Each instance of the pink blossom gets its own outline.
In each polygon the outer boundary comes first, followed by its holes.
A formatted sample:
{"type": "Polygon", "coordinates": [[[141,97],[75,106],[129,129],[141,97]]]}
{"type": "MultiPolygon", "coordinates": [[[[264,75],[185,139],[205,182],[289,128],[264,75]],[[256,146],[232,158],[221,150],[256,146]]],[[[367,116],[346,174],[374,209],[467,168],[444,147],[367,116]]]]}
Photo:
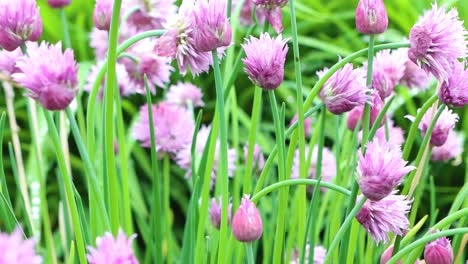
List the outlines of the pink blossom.
{"type": "Polygon", "coordinates": [[[132,242],[136,237],[136,233],[128,238],[122,230],[119,230],[118,234],[116,238],[110,233],[106,232],[103,236],[96,238],[96,248],[89,246],[88,249],[87,259],[90,264],[137,264],[139,263],[135,256],[133,252],[132,246],[132,242]]]}
{"type": "Polygon", "coordinates": [[[451,159],[455,158],[463,153],[464,139],[463,135],[452,130],[451,130],[448,135],[446,142],[442,145],[437,147],[437,146],[433,147],[432,150],[431,160],[436,161],[447,161],[451,159]]]}
{"type": "MultiPolygon", "coordinates": [[[[220,196],[218,199],[214,198],[211,199],[211,206],[209,209],[210,220],[213,226],[217,229],[219,229],[221,224],[222,206],[222,200],[220,196]]],[[[232,210],[232,203],[228,203],[228,224],[232,223],[231,222],[232,210]]]]}
{"type": "Polygon", "coordinates": [[[233,218],[232,223],[232,231],[235,237],[238,241],[245,242],[251,242],[257,240],[261,237],[263,230],[263,225],[261,217],[259,212],[257,208],[253,202],[251,202],[249,196],[245,195],[242,199],[241,203],[233,218]]]}
{"type": "Polygon", "coordinates": [[[440,101],[447,105],[452,107],[456,107],[460,108],[468,104],[468,71],[465,67],[466,63],[464,62],[457,62],[453,64],[452,71],[450,75],[446,81],[442,82],[439,92],[439,97],[440,101]]]}
{"type": "Polygon", "coordinates": [[[35,249],[36,245],[36,241],[34,239],[30,239],[24,240],[23,233],[20,228],[17,228],[12,234],[8,234],[0,232],[0,264],[42,264],[42,257],[37,254],[35,249]]]}
{"type": "Polygon", "coordinates": [[[358,32],[365,34],[378,34],[382,33],[386,31],[388,27],[388,17],[386,9],[383,0],[360,0],[357,7],[355,16],[356,18],[356,27],[358,32]]]}
{"type": "Polygon", "coordinates": [[[200,88],[190,83],[179,82],[175,85],[172,85],[166,95],[167,101],[176,104],[183,106],[188,106],[189,104],[194,107],[203,107],[204,103],[202,99],[203,95],[200,88]]]}

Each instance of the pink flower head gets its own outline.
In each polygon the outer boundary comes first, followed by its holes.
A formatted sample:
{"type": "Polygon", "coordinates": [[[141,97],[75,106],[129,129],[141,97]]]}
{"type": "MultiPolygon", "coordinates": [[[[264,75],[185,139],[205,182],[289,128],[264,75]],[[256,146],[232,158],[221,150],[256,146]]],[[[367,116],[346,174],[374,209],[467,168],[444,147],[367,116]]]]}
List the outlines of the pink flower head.
{"type": "Polygon", "coordinates": [[[66,108],[75,97],[78,90],[78,76],[77,78],[78,67],[74,59],[74,55],[72,49],[67,49],[62,53],[62,46],[60,42],[54,45],[43,42],[39,45],[32,43],[28,43],[28,55],[20,58],[16,65],[21,71],[12,75],[13,79],[29,90],[29,96],[36,100],[45,108],[49,110],[62,110],[66,108]]]}
{"type": "MultiPolygon", "coordinates": [[[[252,18],[252,13],[255,5],[253,0],[244,0],[239,16],[239,20],[242,25],[247,26],[255,24],[252,18]]],[[[232,10],[234,11],[237,5],[240,0],[233,0],[232,3],[232,10]]]]}
{"type": "Polygon", "coordinates": [[[388,26],[388,17],[386,9],[383,0],[360,0],[357,7],[355,17],[356,15],[356,27],[358,32],[365,34],[378,34],[383,33],[387,30],[388,26]]]}
{"type": "Polygon", "coordinates": [[[39,9],[36,5],[36,0],[17,0],[13,1],[9,0],[0,0],[0,47],[11,52],[27,41],[37,41],[42,33],[42,21],[40,16],[39,9]]]}
{"type": "Polygon", "coordinates": [[[288,39],[282,39],[281,34],[275,38],[270,37],[269,33],[262,33],[259,39],[252,36],[242,46],[244,49],[246,56],[243,60],[245,66],[245,70],[249,77],[255,85],[268,90],[277,89],[284,79],[284,66],[288,50],[287,43],[288,39]]]}
{"type": "Polygon", "coordinates": [[[94,25],[97,29],[106,31],[109,30],[112,16],[112,12],[114,1],[112,0],[96,0],[93,16],[94,25]]]}
{"type": "Polygon", "coordinates": [[[441,146],[435,147],[433,147],[431,156],[431,160],[436,161],[447,161],[456,157],[463,153],[463,146],[464,140],[463,135],[458,133],[453,130],[451,130],[448,135],[446,142],[441,146]]]}
{"type": "MultiPolygon", "coordinates": [[[[189,146],[191,142],[194,129],[194,122],[191,113],[186,109],[177,105],[166,102],[162,102],[152,106],[152,110],[156,149],[158,152],[162,152],[176,154],[187,146],[189,146]]],[[[142,146],[147,148],[151,147],[151,137],[149,124],[148,107],[145,103],[140,109],[140,120],[134,127],[134,136],[139,142],[140,140],[142,146]]]]}
{"type": "Polygon", "coordinates": [[[463,25],[463,21],[459,20],[457,9],[452,9],[447,13],[445,7],[438,8],[437,4],[433,4],[432,10],[427,11],[419,20],[415,26],[411,29],[410,36],[411,47],[408,52],[409,58],[427,72],[430,72],[441,81],[446,80],[450,74],[452,66],[458,59],[467,57],[468,51],[467,47],[468,43],[466,39],[467,32],[463,25]]]}
{"type": "Polygon", "coordinates": [[[194,107],[203,107],[204,103],[202,99],[203,95],[200,88],[190,83],[179,82],[175,85],[172,85],[166,95],[167,101],[171,103],[177,104],[183,106],[188,106],[189,104],[194,107]]]}
{"type": "MultiPolygon", "coordinates": [[[[336,160],[334,154],[325,146],[322,153],[322,166],[321,171],[322,181],[327,182],[332,182],[337,173],[336,164],[336,160]]],[[[317,169],[318,148],[319,147],[315,146],[312,151],[310,161],[310,165],[307,171],[307,178],[312,179],[316,179],[317,169]]],[[[292,171],[291,178],[296,179],[300,176],[299,150],[296,150],[293,165],[292,171]]],[[[309,150],[307,146],[305,152],[307,157],[309,150]]],[[[325,188],[320,188],[324,193],[326,190],[325,188]]]]}
{"type": "MultiPolygon", "coordinates": [[[[325,82],[324,86],[320,91],[319,95],[329,111],[337,115],[350,111],[357,106],[362,106],[370,98],[366,93],[368,90],[366,84],[366,73],[362,68],[354,69],[352,64],[348,63],[336,72],[325,82]]],[[[328,69],[325,69],[316,73],[321,78],[325,75],[328,69]]]]}
{"type": "MultiPolygon", "coordinates": [[[[306,137],[310,137],[311,133],[312,118],[310,117],[304,119],[304,123],[305,135],[306,137]]],[[[298,119],[298,114],[295,114],[290,123],[290,125],[293,125],[298,119]]]]}
{"type": "Polygon", "coordinates": [[[258,19],[260,23],[264,23],[265,19],[269,22],[273,29],[279,34],[283,31],[282,18],[282,13],[281,8],[285,6],[288,2],[288,0],[253,0],[253,2],[256,6],[256,14],[258,19]]]}
{"type": "MultiPolygon", "coordinates": [[[[373,69],[373,76],[372,85],[375,90],[377,90],[382,99],[386,98],[392,94],[395,86],[400,82],[404,75],[405,71],[405,63],[407,60],[406,49],[401,49],[393,51],[387,50],[383,50],[377,53],[375,57],[373,69]]],[[[365,63],[365,69],[367,69],[367,63],[365,63]]]]}
{"type": "Polygon", "coordinates": [[[431,75],[426,72],[422,69],[418,67],[415,63],[410,60],[407,60],[405,64],[405,71],[403,76],[400,81],[400,84],[403,85],[407,86],[409,88],[417,88],[422,89],[424,90],[428,88],[429,83],[431,79],[431,75]]]}
{"type": "MultiPolygon", "coordinates": [[[[354,130],[361,119],[361,126],[362,128],[362,124],[364,112],[365,105],[360,105],[351,110],[348,114],[347,119],[347,126],[349,130],[355,131],[354,130]]],[[[384,104],[378,93],[372,93],[371,97],[370,116],[370,127],[372,127],[384,105],[384,104]]],[[[381,127],[384,123],[384,119],[383,119],[380,125],[381,127]]]]}
{"type": "MultiPolygon", "coordinates": [[[[446,107],[438,119],[433,129],[430,141],[432,145],[437,146],[442,146],[446,142],[449,132],[454,128],[456,123],[458,122],[459,118],[458,114],[454,113],[446,107]]],[[[424,115],[419,126],[419,128],[423,136],[424,136],[431,123],[432,119],[432,110],[428,110],[424,115]]]]}
{"type": "Polygon", "coordinates": [[[71,1],[72,0],[47,0],[48,4],[53,8],[63,8],[69,5],[70,5],[71,1]]]}
{"type": "MultiPolygon", "coordinates": [[[[170,64],[170,59],[165,57],[160,57],[152,52],[153,46],[150,41],[142,41],[133,46],[129,52],[134,58],[123,58],[119,60],[125,65],[128,72],[131,89],[135,91],[136,93],[145,94],[144,74],[146,75],[150,84],[153,84],[161,88],[165,88],[165,83],[170,82],[170,75],[173,70],[172,66],[170,64]]],[[[152,93],[156,92],[155,86],[150,85],[152,93]]]]}
{"type": "Polygon", "coordinates": [[[453,250],[450,241],[445,237],[441,237],[426,244],[424,252],[424,259],[427,264],[449,264],[453,263],[453,250]]]}
{"type": "Polygon", "coordinates": [[[122,10],[130,10],[134,8],[138,7],[138,9],[129,15],[127,21],[130,27],[134,28],[138,32],[148,31],[149,30],[162,29],[165,22],[167,22],[168,18],[172,17],[176,14],[177,10],[177,6],[175,4],[176,0],[124,0],[122,4],[122,10]]]}
{"type": "MultiPolygon", "coordinates": [[[[412,201],[406,200],[406,196],[400,195],[395,195],[395,192],[379,201],[375,201],[367,200],[356,216],[357,221],[361,224],[377,243],[377,244],[384,240],[385,244],[388,240],[387,232],[388,234],[390,232],[402,236],[409,226],[409,222],[406,216],[410,209],[412,201]]],[[[363,195],[360,195],[357,200],[361,199],[363,195]]]]}
{"type": "Polygon", "coordinates": [[[454,107],[462,107],[468,103],[468,71],[465,67],[465,62],[456,62],[453,66],[453,70],[450,75],[446,81],[442,82],[439,92],[439,97],[440,101],[449,106],[454,107]]]}
{"type": "Polygon", "coordinates": [[[261,237],[263,230],[263,225],[261,217],[259,212],[255,204],[251,202],[249,196],[245,195],[242,199],[241,203],[233,218],[232,223],[232,231],[236,239],[242,242],[251,242],[257,240],[261,237]]]}
{"type": "MultiPolygon", "coordinates": [[[[205,148],[210,144],[208,140],[210,133],[211,128],[208,126],[202,126],[198,132],[197,136],[197,140],[195,144],[195,153],[196,157],[201,157],[205,148]]],[[[191,143],[184,147],[181,151],[177,153],[176,160],[178,165],[182,168],[188,170],[186,176],[191,176],[191,162],[197,162],[190,159],[192,158],[191,151],[191,143]]],[[[214,159],[213,163],[211,179],[211,187],[213,187],[216,180],[217,170],[218,170],[220,145],[219,138],[216,142],[214,159]]],[[[233,177],[236,167],[237,153],[235,149],[228,149],[228,176],[233,177]]]]}
{"type": "Polygon", "coordinates": [[[403,129],[397,126],[395,126],[392,120],[387,120],[388,124],[388,131],[389,129],[388,135],[388,139],[387,141],[386,128],[383,126],[379,128],[378,128],[374,137],[374,138],[378,138],[381,142],[387,142],[392,145],[401,146],[405,141],[403,129]]]}
{"type": "MultiPolygon", "coordinates": [[[[265,159],[263,155],[262,151],[259,145],[257,144],[254,145],[253,158],[253,171],[256,172],[260,172],[263,168],[265,163],[265,159]]],[[[245,144],[243,148],[244,156],[244,160],[247,161],[248,155],[248,144],[245,144]]]]}
{"type": "MultiPolygon", "coordinates": [[[[325,263],[326,253],[327,253],[326,249],[322,246],[319,245],[314,247],[314,255],[313,264],[321,264],[325,263]]],[[[296,250],[292,252],[290,264],[299,264],[300,262],[300,257],[299,252],[300,251],[296,250]]],[[[308,262],[310,251],[310,244],[307,244],[305,250],[305,263],[310,263],[308,262]]]]}
{"type": "Polygon", "coordinates": [[[34,239],[23,240],[23,233],[19,227],[10,235],[0,232],[0,264],[42,264],[42,258],[37,254],[35,250],[36,242],[34,239]]]}
{"type": "Polygon", "coordinates": [[[108,32],[104,30],[100,30],[96,28],[93,28],[90,34],[90,45],[94,50],[95,55],[96,59],[101,60],[102,60],[107,57],[108,43],[108,32]]]}
{"type": "MultiPolygon", "coordinates": [[[[222,200],[220,196],[218,199],[214,198],[211,199],[211,206],[209,209],[210,220],[213,226],[217,229],[219,229],[221,224],[222,206],[222,200]],[[219,200],[219,205],[218,203],[219,200]]],[[[232,223],[231,222],[232,210],[232,203],[228,203],[228,224],[232,223]]]]}
{"type": "MultiPolygon", "coordinates": [[[[392,244],[390,247],[385,250],[380,259],[380,264],[385,264],[391,259],[394,247],[392,244]]],[[[400,259],[397,263],[397,264],[401,264],[402,263],[400,259]]]]}
{"type": "MultiPolygon", "coordinates": [[[[116,73],[119,90],[121,96],[127,96],[135,92],[135,91],[131,89],[129,76],[127,71],[124,65],[120,63],[116,63],[116,73]]],[[[101,68],[103,65],[103,61],[101,61],[91,67],[84,90],[88,92],[91,92],[95,81],[101,68]]],[[[99,98],[102,99],[103,95],[103,91],[106,77],[104,77],[99,87],[99,98]]]]}
{"type": "Polygon", "coordinates": [[[22,53],[20,48],[16,48],[18,49],[11,51],[4,50],[0,50],[0,73],[10,76],[14,73],[19,71],[20,70],[16,67],[16,63],[18,59],[22,56],[22,53]]]}
{"type": "Polygon", "coordinates": [[[379,201],[391,194],[394,188],[400,184],[403,176],[416,168],[412,166],[406,166],[407,162],[402,157],[400,146],[388,143],[377,138],[376,138],[367,144],[367,149],[365,154],[360,151],[357,171],[358,175],[358,183],[363,194],[369,199],[373,201],[379,201]]]}
{"type": "Polygon", "coordinates": [[[125,233],[120,229],[116,238],[112,234],[108,232],[101,236],[96,239],[96,248],[89,246],[88,249],[87,259],[90,264],[106,264],[110,263],[117,264],[137,264],[139,263],[135,256],[133,252],[132,245],[132,241],[136,238],[136,234],[132,235],[128,239],[125,233]]]}

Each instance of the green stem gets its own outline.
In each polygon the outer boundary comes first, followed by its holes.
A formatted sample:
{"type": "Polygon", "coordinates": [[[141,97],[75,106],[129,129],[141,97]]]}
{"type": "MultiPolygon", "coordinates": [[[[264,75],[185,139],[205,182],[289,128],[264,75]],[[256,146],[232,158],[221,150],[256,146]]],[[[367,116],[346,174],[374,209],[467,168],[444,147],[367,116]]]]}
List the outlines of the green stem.
{"type": "Polygon", "coordinates": [[[63,178],[64,187],[67,199],[68,207],[71,212],[71,216],[76,238],[80,263],[84,264],[88,262],[86,262],[86,253],[84,240],[76,202],[73,191],[73,183],[67,168],[64,157],[60,142],[59,136],[52,117],[51,113],[44,109],[44,113],[48,126],[49,132],[53,142],[59,166],[63,178]]]}
{"type": "Polygon", "coordinates": [[[468,228],[454,228],[456,229],[451,229],[428,235],[425,236],[419,239],[403,248],[388,261],[387,264],[395,264],[406,254],[417,248],[426,244],[431,241],[435,240],[442,237],[455,235],[460,234],[464,234],[468,233],[468,228]]]}
{"type": "Polygon", "coordinates": [[[213,61],[213,66],[215,77],[216,95],[217,107],[219,122],[220,149],[218,165],[217,177],[221,184],[222,208],[222,212],[220,230],[220,235],[218,257],[218,262],[223,264],[227,245],[227,220],[229,192],[228,166],[227,161],[228,159],[227,154],[228,148],[226,123],[225,116],[224,95],[224,91],[217,51],[213,49],[212,53],[213,61]]]}
{"type": "Polygon", "coordinates": [[[71,38],[69,33],[69,29],[66,15],[65,10],[63,7],[60,11],[62,26],[63,27],[64,39],[65,48],[72,48],[71,45],[71,38]]]}
{"type": "Polygon", "coordinates": [[[244,243],[245,247],[245,250],[247,262],[249,264],[255,264],[255,258],[253,252],[253,246],[251,242],[247,242],[249,243],[244,243]]]}
{"type": "Polygon", "coordinates": [[[171,214],[170,201],[170,159],[169,154],[165,153],[163,160],[163,184],[164,202],[165,220],[166,242],[167,247],[166,260],[167,263],[172,263],[171,258],[171,247],[172,243],[171,238],[171,222],[170,218],[171,214]]]}
{"type": "Polygon", "coordinates": [[[249,136],[248,147],[248,151],[246,163],[244,180],[243,193],[248,194],[251,192],[251,176],[253,171],[254,157],[254,151],[257,131],[257,127],[260,119],[260,112],[262,100],[262,93],[263,89],[256,87],[255,89],[253,105],[251,124],[249,136]]]}

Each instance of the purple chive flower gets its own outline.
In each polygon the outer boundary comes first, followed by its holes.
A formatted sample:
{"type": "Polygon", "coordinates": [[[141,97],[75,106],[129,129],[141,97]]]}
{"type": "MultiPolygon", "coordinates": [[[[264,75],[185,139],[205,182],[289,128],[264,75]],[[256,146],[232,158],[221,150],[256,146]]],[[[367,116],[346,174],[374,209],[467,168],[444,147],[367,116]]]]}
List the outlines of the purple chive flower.
{"type": "MultiPolygon", "coordinates": [[[[361,119],[361,123],[360,127],[362,127],[362,123],[364,112],[364,110],[365,106],[361,105],[360,105],[351,110],[348,114],[347,119],[347,126],[349,130],[355,131],[354,130],[361,119]]],[[[384,104],[378,93],[373,93],[371,96],[370,119],[370,127],[372,127],[384,105],[384,104]]],[[[380,125],[381,127],[384,123],[384,119],[383,119],[380,125]]]]}
{"type": "Polygon", "coordinates": [[[18,72],[19,70],[16,66],[16,62],[22,55],[21,49],[17,48],[16,50],[10,51],[4,50],[0,50],[0,73],[1,73],[8,76],[6,77],[9,77],[14,73],[18,72]]]}
{"type": "MultiPolygon", "coordinates": [[[[242,7],[239,16],[239,23],[245,26],[253,25],[254,22],[252,17],[252,13],[255,5],[253,1],[254,0],[245,0],[242,5],[242,7]]],[[[236,8],[237,5],[240,0],[233,0],[232,3],[232,7],[233,13],[236,8]]]]}
{"type": "MultiPolygon", "coordinates": [[[[326,249],[322,246],[319,245],[314,247],[314,257],[313,264],[323,264],[325,261],[326,253],[327,253],[326,249]]],[[[299,250],[294,250],[291,256],[291,261],[288,263],[293,264],[298,264],[300,263],[300,259],[299,250]]],[[[310,251],[310,244],[307,244],[305,250],[305,263],[310,263],[308,262],[310,251]]]]}
{"type": "Polygon", "coordinates": [[[112,10],[114,1],[112,0],[96,0],[93,16],[94,25],[97,29],[106,31],[109,30],[112,16],[112,10]]]}
{"type": "Polygon", "coordinates": [[[78,67],[74,59],[74,55],[72,49],[67,49],[62,53],[62,46],[60,42],[54,45],[44,42],[39,45],[35,43],[28,43],[28,55],[20,58],[16,65],[21,71],[12,75],[13,79],[29,90],[28,95],[39,102],[45,108],[49,110],[62,110],[66,108],[75,97],[78,90],[78,76],[77,78],[78,67]]]}
{"type": "MultiPolygon", "coordinates": [[[[377,53],[374,60],[372,85],[375,90],[377,90],[382,99],[386,98],[392,94],[395,86],[400,82],[404,75],[405,71],[405,63],[407,60],[407,52],[403,49],[393,51],[387,50],[383,50],[377,53]]],[[[365,63],[364,67],[367,71],[367,63],[365,63]]]]}
{"type": "Polygon", "coordinates": [[[270,37],[269,33],[262,33],[259,39],[252,36],[242,46],[244,49],[246,56],[243,60],[245,66],[245,70],[249,77],[255,85],[268,90],[277,89],[284,79],[284,66],[288,50],[287,43],[288,39],[282,39],[281,34],[275,38],[270,37]]]}
{"type": "Polygon", "coordinates": [[[358,32],[365,34],[378,34],[382,33],[386,31],[388,27],[388,17],[386,9],[383,0],[360,0],[357,7],[355,16],[356,18],[356,27],[358,32]]]}
{"type": "MultiPolygon", "coordinates": [[[[375,201],[367,200],[356,216],[357,221],[360,223],[378,244],[382,241],[387,242],[389,232],[402,236],[409,226],[409,222],[406,216],[410,209],[412,201],[406,200],[406,196],[400,195],[395,195],[395,192],[379,201],[375,201]]],[[[359,196],[357,200],[361,200],[362,195],[359,196]]]]}
{"type": "MultiPolygon", "coordinates": [[[[331,150],[324,146],[322,154],[322,167],[321,171],[322,181],[327,182],[332,182],[337,172],[336,165],[336,161],[335,157],[331,151],[331,150]]],[[[318,148],[319,147],[315,146],[311,154],[310,161],[310,165],[307,171],[307,178],[312,179],[316,179],[317,168],[318,148]]],[[[299,178],[300,174],[299,154],[299,150],[296,150],[293,165],[292,171],[291,178],[295,179],[299,178]]],[[[306,160],[309,154],[309,150],[307,146],[305,150],[306,156],[306,160]]],[[[325,192],[327,188],[321,188],[322,191],[325,192]]]]}
{"type": "Polygon", "coordinates": [[[361,190],[364,196],[373,201],[379,201],[391,194],[394,188],[400,184],[403,176],[416,168],[412,166],[406,166],[407,162],[402,157],[400,146],[388,143],[377,138],[367,144],[367,150],[365,154],[360,151],[357,171],[358,175],[358,182],[361,190]]]}
{"type": "Polygon", "coordinates": [[[36,0],[19,0],[15,1],[7,0],[0,0],[0,47],[11,52],[27,41],[37,41],[42,33],[42,21],[40,16],[39,9],[36,5],[36,0]]]}
{"type": "MultiPolygon", "coordinates": [[[[162,102],[156,105],[152,105],[152,112],[155,137],[156,151],[167,153],[176,154],[187,146],[190,145],[195,125],[190,112],[186,109],[177,105],[166,102],[162,102]]],[[[149,124],[148,107],[145,103],[140,109],[140,121],[135,125],[133,134],[136,139],[141,142],[142,147],[151,148],[151,137],[149,124]]]]}
{"type": "Polygon", "coordinates": [[[72,0],[47,0],[48,4],[53,8],[63,8],[69,5],[70,5],[71,1],[72,0]]]}
{"type": "Polygon", "coordinates": [[[204,103],[202,99],[203,95],[200,88],[190,83],[179,82],[175,85],[172,85],[166,95],[167,101],[171,103],[177,104],[182,106],[186,106],[190,105],[193,107],[203,107],[204,103]]]}
{"type": "MultiPolygon", "coordinates": [[[[385,264],[391,259],[394,247],[392,244],[390,247],[385,250],[380,259],[380,264],[385,264]]],[[[397,263],[397,264],[401,264],[402,263],[400,259],[397,263]]]]}
{"type": "Polygon", "coordinates": [[[405,141],[403,129],[397,126],[395,126],[392,120],[387,120],[388,124],[388,131],[389,129],[388,135],[388,139],[387,141],[386,128],[383,126],[379,128],[378,128],[374,137],[374,138],[378,138],[381,142],[387,142],[392,145],[401,146],[405,141]]]}
{"type": "Polygon", "coordinates": [[[263,225],[261,217],[259,212],[257,208],[253,202],[251,202],[249,196],[245,195],[242,199],[241,203],[238,209],[234,215],[232,222],[232,231],[235,237],[238,241],[245,242],[251,242],[257,240],[261,237],[263,230],[263,225]]]}
{"type": "MultiPolygon", "coordinates": [[[[211,199],[211,206],[209,209],[210,220],[213,226],[217,229],[219,229],[221,224],[222,206],[222,200],[220,196],[218,199],[214,198],[211,199]],[[218,203],[219,200],[219,205],[218,203]]],[[[231,224],[232,207],[232,203],[228,203],[228,224],[231,224]]]]}
{"type": "Polygon", "coordinates": [[[427,264],[452,264],[454,256],[453,255],[453,250],[450,241],[445,237],[441,237],[426,244],[424,252],[424,259],[427,264]]]}
{"type": "MultiPolygon", "coordinates": [[[[136,92],[132,89],[131,89],[129,76],[127,71],[124,65],[120,63],[116,63],[116,73],[119,90],[121,96],[127,96],[136,92]]],[[[101,61],[91,67],[89,74],[87,78],[86,84],[83,89],[88,92],[91,92],[95,81],[101,68],[103,65],[103,61],[101,61]]],[[[99,87],[99,99],[102,99],[104,90],[105,80],[106,77],[104,77],[99,87]]]]}
{"type": "MultiPolygon", "coordinates": [[[[265,159],[263,155],[262,151],[259,145],[257,144],[254,145],[253,158],[253,171],[256,172],[260,172],[263,168],[265,163],[265,159]]],[[[247,162],[248,154],[248,144],[245,144],[243,148],[245,162],[247,162]]]]}
{"type": "MultiPolygon", "coordinates": [[[[446,107],[443,111],[436,123],[433,129],[430,141],[432,145],[437,146],[442,146],[446,142],[449,132],[454,128],[456,123],[458,122],[459,118],[458,114],[454,113],[446,107]]],[[[432,120],[432,110],[428,110],[424,115],[419,126],[419,128],[423,136],[424,136],[426,132],[429,127],[432,120]]]]}
{"type": "Polygon", "coordinates": [[[288,2],[288,0],[252,0],[256,6],[256,13],[258,21],[263,24],[266,19],[270,24],[275,31],[279,34],[283,31],[282,17],[282,13],[281,8],[285,6],[288,2]]]}
{"type": "MultiPolygon", "coordinates": [[[[181,151],[177,153],[176,157],[176,161],[178,165],[182,168],[187,170],[186,176],[189,177],[191,176],[191,162],[197,162],[191,160],[191,141],[190,144],[186,145],[181,151]]],[[[206,126],[202,126],[199,131],[197,135],[197,140],[195,144],[195,149],[196,157],[201,157],[205,148],[209,145],[208,139],[210,132],[210,127],[206,126]]],[[[233,177],[236,167],[237,153],[235,149],[228,149],[228,176],[233,177]]],[[[211,179],[211,187],[213,187],[216,179],[217,172],[219,161],[219,154],[220,144],[219,139],[216,142],[214,159],[213,164],[211,179]]]]}
{"type": "Polygon", "coordinates": [[[411,60],[407,60],[405,64],[405,71],[403,76],[400,81],[400,85],[404,85],[408,87],[409,88],[418,88],[424,90],[428,88],[429,83],[431,79],[431,75],[426,72],[420,68],[413,62],[411,60]]]}
{"type": "Polygon", "coordinates": [[[231,43],[232,35],[232,31],[226,12],[227,3],[226,0],[197,0],[193,12],[193,25],[195,46],[199,51],[206,52],[210,52],[221,47],[228,47],[231,43]]]}
{"type": "Polygon", "coordinates": [[[452,66],[454,66],[452,72],[446,81],[442,82],[439,92],[439,100],[445,104],[452,107],[462,107],[468,103],[468,71],[465,67],[465,62],[457,62],[452,66]]]}
{"type": "Polygon", "coordinates": [[[175,4],[176,0],[124,0],[122,4],[122,10],[130,10],[134,8],[138,7],[138,10],[134,11],[128,16],[127,23],[138,32],[149,31],[147,30],[163,29],[163,25],[167,22],[167,20],[175,15],[177,11],[177,7],[175,4]]]}
{"type": "Polygon", "coordinates": [[[463,135],[452,130],[451,130],[448,135],[446,142],[441,146],[437,147],[433,147],[431,156],[431,160],[436,161],[447,161],[451,159],[455,158],[463,153],[464,139],[463,135]]]}
{"type": "Polygon", "coordinates": [[[89,246],[88,249],[87,259],[90,264],[105,264],[109,263],[118,264],[137,264],[139,263],[135,256],[133,252],[132,245],[132,241],[136,238],[136,234],[134,234],[128,238],[122,230],[119,230],[118,234],[115,239],[112,234],[108,232],[101,236],[96,239],[96,248],[89,246]]]}
{"type": "MultiPolygon", "coordinates": [[[[306,137],[310,137],[311,133],[312,118],[310,117],[304,119],[304,127],[305,135],[306,137]]],[[[290,123],[290,126],[298,120],[298,114],[295,114],[290,123]]]]}
{"type": "Polygon", "coordinates": [[[36,242],[34,239],[30,239],[26,240],[23,239],[23,234],[20,228],[17,228],[12,234],[8,234],[0,232],[0,264],[8,264],[12,263],[19,264],[42,264],[42,257],[38,255],[35,250],[36,242]]]}
{"type": "Polygon", "coordinates": [[[97,60],[101,60],[105,59],[107,55],[108,45],[108,32],[103,30],[100,30],[96,28],[93,28],[90,34],[90,45],[94,50],[95,56],[97,60]]]}
{"type": "MultiPolygon", "coordinates": [[[[319,95],[329,111],[337,115],[350,111],[357,106],[364,105],[369,98],[366,94],[368,90],[366,84],[366,74],[364,70],[360,68],[354,69],[352,64],[348,63],[336,72],[325,82],[324,86],[320,91],[319,95]]],[[[325,75],[328,69],[325,69],[316,73],[321,78],[325,75]]]]}
{"type": "Polygon", "coordinates": [[[449,76],[451,71],[452,65],[456,62],[458,58],[465,58],[468,54],[467,42],[466,38],[467,32],[463,25],[463,21],[459,20],[457,9],[452,9],[447,13],[445,7],[438,8],[437,4],[434,4],[431,10],[427,11],[412,28],[410,34],[410,39],[411,47],[408,52],[409,58],[427,72],[430,72],[441,81],[446,80],[449,76]]]}

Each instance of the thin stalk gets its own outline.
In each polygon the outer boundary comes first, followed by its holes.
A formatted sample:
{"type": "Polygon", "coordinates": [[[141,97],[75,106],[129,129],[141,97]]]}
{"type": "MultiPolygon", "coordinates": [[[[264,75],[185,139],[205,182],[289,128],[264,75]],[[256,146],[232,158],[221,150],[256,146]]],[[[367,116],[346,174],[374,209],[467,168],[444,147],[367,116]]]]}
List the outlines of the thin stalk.
{"type": "Polygon", "coordinates": [[[257,131],[257,127],[259,123],[260,118],[260,114],[262,99],[262,93],[263,89],[257,87],[255,89],[252,114],[250,131],[249,134],[248,147],[248,151],[245,170],[243,190],[243,193],[250,194],[251,190],[251,178],[253,170],[254,158],[254,150],[256,138],[257,131]]]}
{"type": "Polygon", "coordinates": [[[52,139],[54,146],[59,166],[63,179],[64,186],[65,192],[67,198],[68,208],[70,209],[72,221],[76,237],[78,252],[80,263],[84,264],[88,262],[86,262],[86,253],[84,240],[79,217],[78,210],[74,195],[73,189],[73,185],[72,180],[68,172],[64,158],[63,152],[61,148],[59,136],[53,120],[52,116],[50,112],[45,110],[44,113],[48,126],[50,135],[52,139]]]}
{"type": "Polygon", "coordinates": [[[171,247],[172,241],[171,237],[172,235],[171,230],[172,230],[171,226],[170,213],[171,210],[170,203],[170,160],[169,154],[165,153],[163,159],[163,200],[165,216],[165,233],[167,249],[166,254],[166,263],[172,263],[171,247]]]}
{"type": "MultiPolygon", "coordinates": [[[[72,175],[71,170],[70,155],[68,143],[68,132],[66,126],[65,118],[65,114],[62,110],[59,115],[60,115],[59,128],[59,133],[64,152],[65,156],[65,159],[70,175],[72,175]]],[[[71,45],[71,39],[69,31],[68,23],[66,15],[65,10],[63,7],[60,11],[61,20],[63,29],[64,43],[64,48],[72,48],[71,45]]]]}
{"type": "Polygon", "coordinates": [[[117,234],[120,224],[120,205],[119,201],[120,195],[119,185],[116,170],[114,147],[114,97],[116,78],[116,71],[117,51],[119,28],[119,21],[121,4],[122,0],[115,0],[114,2],[110,28],[109,32],[108,57],[107,65],[106,88],[104,94],[105,106],[104,117],[105,121],[104,126],[105,135],[104,140],[104,157],[106,168],[106,172],[109,182],[109,193],[111,202],[110,205],[110,220],[112,233],[117,234]]]}
{"type": "Polygon", "coordinates": [[[65,10],[63,7],[60,11],[61,21],[63,29],[64,37],[64,43],[66,48],[72,48],[71,45],[71,39],[70,37],[68,24],[66,15],[65,10]]]}
{"type": "Polygon", "coordinates": [[[255,264],[255,259],[253,251],[253,246],[251,242],[247,242],[249,243],[244,243],[245,247],[245,250],[247,262],[249,264],[255,264]]]}

